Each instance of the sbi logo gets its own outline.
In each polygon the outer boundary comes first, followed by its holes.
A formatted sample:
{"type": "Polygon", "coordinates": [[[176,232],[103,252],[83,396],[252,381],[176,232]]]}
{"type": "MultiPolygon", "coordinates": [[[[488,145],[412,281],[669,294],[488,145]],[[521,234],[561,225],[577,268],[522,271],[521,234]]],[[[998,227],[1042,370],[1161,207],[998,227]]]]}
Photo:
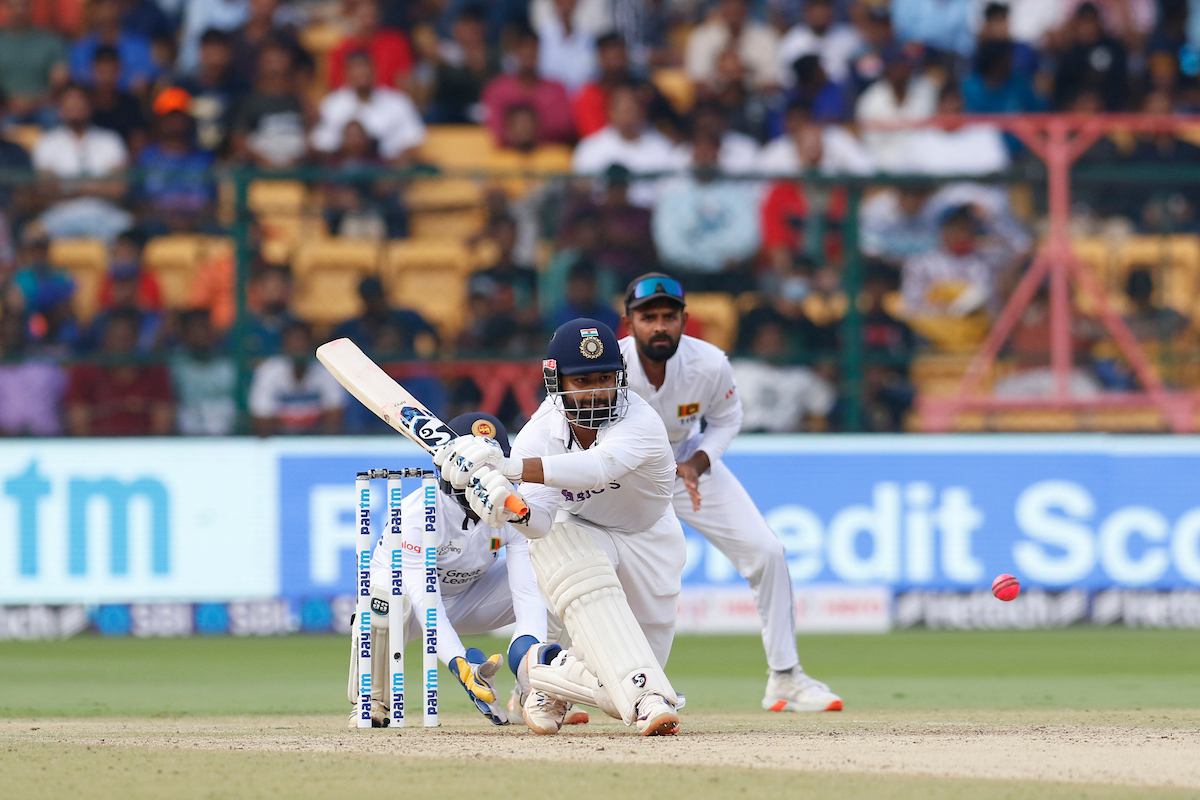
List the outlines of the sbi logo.
{"type": "MultiPolygon", "coordinates": [[[[83,577],[105,561],[111,576],[127,576],[130,572],[130,509],[135,503],[148,509],[149,527],[148,562],[151,575],[168,575],[171,564],[169,518],[170,502],[168,490],[161,481],[148,477],[124,481],[110,477],[96,478],[68,477],[66,481],[66,560],[67,575],[83,577]],[[102,519],[107,517],[109,534],[107,558],[101,558],[89,550],[90,533],[89,521],[97,518],[97,506],[102,519]]],[[[53,490],[50,477],[42,473],[35,459],[23,472],[4,479],[2,489],[9,504],[0,504],[0,530],[8,529],[16,532],[16,574],[21,577],[35,577],[48,568],[43,555],[44,546],[40,534],[45,519],[59,508],[47,502],[53,490]],[[16,526],[10,527],[9,509],[3,505],[12,507],[16,526]]]]}

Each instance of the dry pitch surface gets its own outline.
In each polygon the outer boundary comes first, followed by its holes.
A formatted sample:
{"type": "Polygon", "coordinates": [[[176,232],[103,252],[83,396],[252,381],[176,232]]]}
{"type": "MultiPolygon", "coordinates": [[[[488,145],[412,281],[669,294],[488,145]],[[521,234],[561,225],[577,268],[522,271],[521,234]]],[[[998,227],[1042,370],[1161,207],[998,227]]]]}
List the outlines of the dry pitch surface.
{"type": "Polygon", "coordinates": [[[908,798],[1200,798],[1200,637],[1196,633],[1082,631],[999,634],[910,633],[883,637],[815,637],[802,640],[812,672],[826,676],[847,696],[847,712],[786,716],[754,710],[762,683],[757,642],[749,636],[682,640],[677,682],[695,699],[683,713],[682,735],[645,740],[604,716],[554,737],[535,737],[518,724],[500,729],[467,712],[457,685],[443,683],[443,727],[355,731],[344,729],[344,643],[324,639],[131,641],[81,640],[51,645],[0,645],[0,798],[189,798],[398,796],[416,791],[434,797],[521,792],[575,799],[652,795],[700,800],[719,797],[908,798]],[[1001,663],[1015,648],[1023,658],[1001,663]]]}

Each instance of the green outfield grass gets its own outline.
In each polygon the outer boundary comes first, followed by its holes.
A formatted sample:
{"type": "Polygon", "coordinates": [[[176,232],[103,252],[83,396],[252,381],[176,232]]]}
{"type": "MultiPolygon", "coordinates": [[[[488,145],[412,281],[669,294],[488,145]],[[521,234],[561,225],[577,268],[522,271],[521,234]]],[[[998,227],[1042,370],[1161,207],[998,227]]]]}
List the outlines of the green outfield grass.
{"type": "MultiPolygon", "coordinates": [[[[1019,632],[906,631],[885,635],[802,636],[799,641],[802,660],[808,672],[830,683],[845,699],[847,709],[1061,708],[1066,709],[1200,708],[1200,632],[1078,627],[1064,630],[1019,632]]],[[[347,637],[135,639],[82,636],[63,642],[0,642],[0,717],[315,714],[344,711],[349,649],[347,637]]],[[[679,636],[667,671],[678,689],[687,695],[690,708],[706,711],[733,711],[757,708],[765,681],[765,664],[760,641],[754,636],[679,636]]],[[[470,710],[455,680],[442,669],[442,708],[451,713],[470,710]]],[[[477,637],[470,642],[490,652],[503,651],[508,642],[477,637]]],[[[418,675],[418,648],[409,646],[409,676],[418,675]]],[[[504,690],[511,686],[512,673],[502,672],[504,690]]]]}

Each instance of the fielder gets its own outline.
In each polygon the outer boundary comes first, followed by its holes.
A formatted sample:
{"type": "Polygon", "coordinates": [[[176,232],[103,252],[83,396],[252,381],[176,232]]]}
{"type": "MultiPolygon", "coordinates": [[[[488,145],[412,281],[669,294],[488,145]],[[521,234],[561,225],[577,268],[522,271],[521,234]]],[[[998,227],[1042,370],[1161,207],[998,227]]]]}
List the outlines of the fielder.
{"type": "Polygon", "coordinates": [[[570,650],[555,644],[530,648],[517,668],[525,724],[539,735],[557,733],[572,702],[596,706],[646,735],[676,734],[680,701],[664,672],[673,639],[681,575],[686,558],[685,540],[671,504],[675,466],[667,434],[652,408],[626,388],[626,370],[614,333],[599,321],[583,318],[562,325],[552,336],[543,368],[548,397],[516,438],[510,459],[493,443],[478,437],[460,437],[436,452],[434,459],[453,486],[469,486],[468,502],[486,524],[512,523],[530,537],[529,553],[540,588],[570,639],[570,650]],[[530,511],[518,521],[503,505],[515,488],[509,481],[522,481],[521,493],[530,511]]]}
{"type": "MultiPolygon", "coordinates": [[[[484,633],[515,623],[508,656],[513,671],[529,648],[547,640],[547,612],[536,583],[526,536],[506,523],[488,527],[468,507],[464,493],[443,480],[438,499],[437,571],[440,579],[436,596],[438,623],[438,657],[456,676],[481,713],[498,726],[509,722],[496,696],[494,676],[504,660],[500,653],[487,658],[477,648],[465,649],[458,634],[484,633]],[[498,557],[500,548],[506,548],[506,557],[498,557]]],[[[386,726],[389,720],[388,673],[389,634],[387,614],[397,612],[389,606],[391,577],[382,536],[372,555],[372,605],[375,610],[372,621],[372,716],[375,727],[386,726]]],[[[407,577],[423,575],[424,563],[421,551],[424,501],[419,493],[412,493],[402,501],[403,568],[408,642],[422,637],[418,617],[409,613],[413,606],[420,607],[425,592],[422,582],[407,577]]],[[[481,413],[464,414],[451,421],[448,426],[460,435],[486,437],[507,455],[510,446],[505,428],[495,417],[481,413]]],[[[357,660],[352,646],[348,693],[356,707],[350,718],[350,728],[357,727],[357,660]]]]}
{"type": "Polygon", "coordinates": [[[741,428],[742,408],[726,353],[707,342],[682,334],[687,318],[682,284],[662,273],[649,273],[633,281],[626,290],[624,326],[632,334],[620,340],[621,351],[628,365],[629,388],[647,401],[662,419],[674,450],[678,477],[672,490],[675,514],[714,544],[750,583],[762,622],[769,677],[762,707],[771,711],[841,711],[842,701],[829,687],[805,674],[799,663],[796,647],[793,588],[783,548],[742,485],[719,459],[741,428]]]}

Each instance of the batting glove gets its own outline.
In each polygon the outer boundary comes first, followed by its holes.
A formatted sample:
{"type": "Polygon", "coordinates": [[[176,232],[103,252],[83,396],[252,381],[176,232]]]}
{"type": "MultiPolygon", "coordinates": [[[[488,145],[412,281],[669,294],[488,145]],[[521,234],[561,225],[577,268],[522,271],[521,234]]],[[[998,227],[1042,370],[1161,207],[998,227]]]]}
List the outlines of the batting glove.
{"type": "Polygon", "coordinates": [[[451,660],[450,667],[469,697],[483,715],[497,725],[509,725],[508,717],[498,702],[493,678],[503,663],[503,655],[497,654],[485,659],[484,653],[476,648],[468,648],[465,658],[457,656],[451,660]]]}
{"type": "Polygon", "coordinates": [[[505,505],[509,496],[516,494],[515,488],[505,476],[498,472],[490,470],[477,476],[465,492],[469,506],[486,526],[498,529],[507,523],[521,520],[519,516],[510,511],[505,505]]]}
{"type": "Polygon", "coordinates": [[[456,489],[465,489],[470,483],[472,478],[485,468],[489,467],[519,480],[523,461],[519,459],[505,458],[499,444],[493,439],[477,436],[461,436],[434,452],[434,461],[445,479],[456,489]]]}

